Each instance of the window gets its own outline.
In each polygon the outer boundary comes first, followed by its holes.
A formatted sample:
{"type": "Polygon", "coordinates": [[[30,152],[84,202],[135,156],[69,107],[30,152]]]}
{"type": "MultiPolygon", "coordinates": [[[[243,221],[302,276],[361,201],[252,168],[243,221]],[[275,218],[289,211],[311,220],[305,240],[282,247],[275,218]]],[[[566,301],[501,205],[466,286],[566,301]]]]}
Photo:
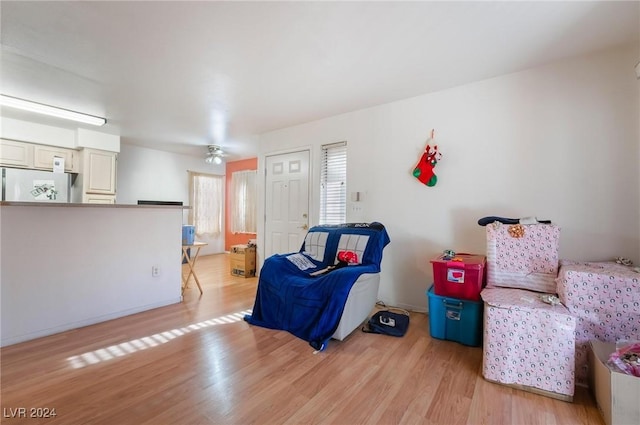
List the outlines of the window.
{"type": "Polygon", "coordinates": [[[231,187],[232,214],[231,231],[234,233],[256,233],[257,195],[257,172],[254,170],[232,172],[231,187]]]}
{"type": "Polygon", "coordinates": [[[319,224],[338,224],[346,222],[346,199],[347,143],[346,141],[322,146],[321,171],[320,210],[319,224]]]}
{"type": "Polygon", "coordinates": [[[223,177],[221,176],[193,172],[189,172],[190,180],[190,203],[191,207],[190,214],[191,223],[195,226],[195,233],[200,236],[205,235],[220,235],[222,231],[223,191],[223,177]]]}

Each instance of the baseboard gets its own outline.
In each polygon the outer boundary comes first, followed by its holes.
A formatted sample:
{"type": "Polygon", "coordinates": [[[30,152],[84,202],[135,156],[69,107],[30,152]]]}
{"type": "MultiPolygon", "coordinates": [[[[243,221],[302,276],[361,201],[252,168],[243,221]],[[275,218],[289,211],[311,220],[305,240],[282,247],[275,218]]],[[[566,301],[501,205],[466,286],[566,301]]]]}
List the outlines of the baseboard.
{"type": "Polygon", "coordinates": [[[388,307],[395,307],[403,309],[411,312],[424,313],[428,313],[428,311],[426,307],[426,305],[416,306],[414,305],[401,303],[397,304],[388,302],[384,300],[380,300],[377,302],[381,302],[383,303],[388,307]]]}

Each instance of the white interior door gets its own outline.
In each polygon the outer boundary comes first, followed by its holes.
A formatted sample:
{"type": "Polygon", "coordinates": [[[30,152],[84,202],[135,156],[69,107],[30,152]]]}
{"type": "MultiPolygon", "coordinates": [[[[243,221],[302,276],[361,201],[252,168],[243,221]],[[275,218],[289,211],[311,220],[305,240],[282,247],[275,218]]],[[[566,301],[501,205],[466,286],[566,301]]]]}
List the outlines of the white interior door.
{"type": "Polygon", "coordinates": [[[298,251],[307,232],[309,225],[309,150],[266,157],[265,232],[265,259],[272,255],[298,251]]]}

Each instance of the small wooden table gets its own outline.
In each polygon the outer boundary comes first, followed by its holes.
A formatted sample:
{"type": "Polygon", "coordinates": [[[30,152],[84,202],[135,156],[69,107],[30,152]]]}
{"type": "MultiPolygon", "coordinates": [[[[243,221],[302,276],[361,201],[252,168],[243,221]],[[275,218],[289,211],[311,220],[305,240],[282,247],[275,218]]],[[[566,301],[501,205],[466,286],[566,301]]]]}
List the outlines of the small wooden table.
{"type": "Polygon", "coordinates": [[[185,279],[181,272],[183,282],[182,283],[181,294],[183,294],[185,289],[188,287],[188,283],[191,276],[193,276],[201,294],[203,294],[202,288],[194,269],[198,256],[201,247],[208,245],[207,243],[201,242],[195,242],[191,245],[182,245],[182,259],[183,263],[186,259],[189,271],[185,279]],[[191,249],[191,252],[188,250],[191,249]]]}

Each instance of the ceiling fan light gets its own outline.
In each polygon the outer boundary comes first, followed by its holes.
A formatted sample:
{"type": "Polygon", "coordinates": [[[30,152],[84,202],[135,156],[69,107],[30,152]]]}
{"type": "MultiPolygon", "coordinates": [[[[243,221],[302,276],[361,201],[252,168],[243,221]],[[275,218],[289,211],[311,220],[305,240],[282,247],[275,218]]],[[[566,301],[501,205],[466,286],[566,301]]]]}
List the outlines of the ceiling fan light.
{"type": "Polygon", "coordinates": [[[208,145],[208,152],[206,157],[205,162],[209,164],[214,164],[218,165],[222,164],[223,160],[222,159],[225,155],[223,151],[220,146],[214,145],[208,145]]]}

